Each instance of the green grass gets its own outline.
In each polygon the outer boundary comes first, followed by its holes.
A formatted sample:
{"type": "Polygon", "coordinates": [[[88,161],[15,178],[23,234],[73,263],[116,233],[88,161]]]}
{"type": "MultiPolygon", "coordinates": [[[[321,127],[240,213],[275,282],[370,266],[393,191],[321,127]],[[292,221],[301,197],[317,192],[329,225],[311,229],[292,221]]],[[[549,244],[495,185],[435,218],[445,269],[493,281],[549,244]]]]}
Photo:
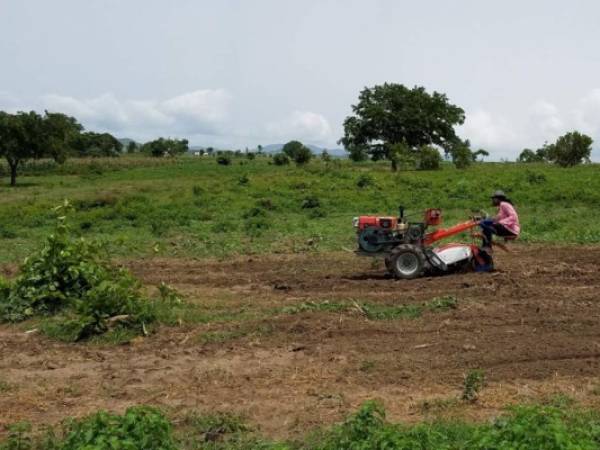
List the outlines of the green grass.
{"type": "MultiPolygon", "coordinates": [[[[595,412],[574,407],[557,408],[553,406],[529,405],[512,407],[503,415],[491,421],[480,423],[447,420],[427,421],[411,425],[392,423],[386,419],[383,406],[371,401],[363,404],[361,408],[341,424],[310,433],[305,437],[292,442],[274,442],[264,438],[239,416],[226,413],[188,414],[172,423],[158,410],[146,407],[129,408],[123,415],[100,412],[79,420],[70,420],[43,433],[33,434],[28,423],[10,426],[7,439],[0,443],[0,450],[72,450],[79,449],[102,450],[201,450],[256,450],[260,449],[299,450],[381,450],[389,449],[408,450],[416,449],[429,450],[514,450],[567,449],[588,450],[597,449],[600,441],[600,416],[595,412]]],[[[443,403],[434,408],[453,408],[453,403],[443,403]]]]}
{"type": "Polygon", "coordinates": [[[362,314],[370,320],[393,320],[405,318],[414,319],[422,316],[425,311],[439,312],[457,308],[458,304],[458,300],[453,296],[446,296],[444,297],[436,297],[422,304],[395,305],[381,304],[369,302],[362,302],[355,300],[344,302],[332,302],[328,301],[318,302],[309,301],[294,305],[281,308],[280,312],[287,314],[296,314],[306,312],[350,312],[354,311],[362,314]]]}
{"type": "Polygon", "coordinates": [[[54,223],[52,208],[67,197],[76,205],[75,222],[82,235],[106,240],[119,255],[130,257],[153,255],[200,257],[272,252],[329,251],[355,247],[355,234],[350,225],[352,217],[361,214],[396,214],[400,203],[415,213],[428,207],[444,208],[447,224],[463,220],[474,210],[485,209],[492,212],[488,196],[494,189],[503,189],[512,197],[520,213],[523,227],[522,242],[600,243],[600,175],[600,166],[595,164],[566,169],[545,165],[524,165],[501,163],[477,164],[462,172],[446,165],[439,171],[390,172],[388,163],[355,163],[337,160],[328,164],[316,160],[304,168],[269,165],[269,158],[234,158],[232,166],[219,166],[213,158],[183,158],[177,160],[121,157],[117,159],[74,160],[61,167],[46,163],[29,165],[17,188],[0,184],[0,262],[16,262],[29,254],[50,231],[54,223]]]}

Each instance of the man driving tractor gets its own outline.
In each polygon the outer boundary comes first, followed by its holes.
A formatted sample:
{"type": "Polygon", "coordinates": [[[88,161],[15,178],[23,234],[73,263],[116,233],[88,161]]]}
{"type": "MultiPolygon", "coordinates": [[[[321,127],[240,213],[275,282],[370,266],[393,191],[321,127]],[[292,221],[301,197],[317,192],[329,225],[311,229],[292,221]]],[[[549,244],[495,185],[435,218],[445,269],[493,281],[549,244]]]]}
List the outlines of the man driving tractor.
{"type": "Polygon", "coordinates": [[[488,253],[491,253],[492,240],[494,234],[507,239],[514,239],[518,237],[520,233],[520,225],[518,215],[511,200],[507,198],[504,192],[499,190],[494,193],[491,197],[493,206],[497,206],[497,213],[495,217],[482,220],[480,224],[483,234],[483,243],[482,250],[488,253]]]}

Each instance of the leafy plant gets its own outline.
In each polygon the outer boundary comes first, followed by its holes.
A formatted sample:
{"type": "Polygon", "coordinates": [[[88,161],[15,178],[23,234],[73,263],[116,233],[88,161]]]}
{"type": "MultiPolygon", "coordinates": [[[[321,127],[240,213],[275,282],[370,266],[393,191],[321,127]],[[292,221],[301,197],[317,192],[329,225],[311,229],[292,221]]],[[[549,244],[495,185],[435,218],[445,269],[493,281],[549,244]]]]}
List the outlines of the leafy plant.
{"type": "Polygon", "coordinates": [[[227,166],[231,164],[232,160],[230,156],[226,155],[222,155],[217,157],[217,162],[220,166],[221,165],[227,166]]]}
{"type": "Polygon", "coordinates": [[[478,398],[480,390],[484,387],[485,381],[485,375],[482,370],[476,369],[477,370],[472,370],[467,373],[464,379],[463,388],[462,399],[466,401],[471,403],[475,402],[478,398]]]}
{"type": "Polygon", "coordinates": [[[312,196],[305,197],[302,202],[302,208],[305,209],[317,208],[321,206],[321,203],[318,197],[311,195],[312,196]]]}
{"type": "Polygon", "coordinates": [[[273,156],[273,163],[278,166],[288,165],[290,161],[289,157],[286,154],[282,153],[278,153],[273,156]]]}
{"type": "Polygon", "coordinates": [[[168,420],[156,409],[148,407],[134,407],[129,409],[122,415],[117,415],[102,411],[79,421],[73,421],[67,424],[64,431],[65,437],[57,446],[57,450],[79,450],[83,449],[100,450],[176,450],[177,446],[172,435],[172,427],[168,420]]]}
{"type": "Polygon", "coordinates": [[[362,189],[371,186],[373,186],[375,183],[374,177],[369,174],[361,174],[358,178],[356,182],[356,186],[362,189]]]}
{"type": "Polygon", "coordinates": [[[142,296],[139,283],[125,269],[113,267],[100,245],[73,236],[66,219],[70,206],[67,201],[55,210],[59,215],[56,227],[41,249],[25,261],[16,280],[10,286],[5,282],[0,283],[0,321],[18,322],[33,316],[57,315],[56,319],[48,323],[48,329],[68,340],[78,340],[96,334],[101,334],[116,326],[134,328],[143,333],[146,324],[154,320],[150,303],[142,296]]]}

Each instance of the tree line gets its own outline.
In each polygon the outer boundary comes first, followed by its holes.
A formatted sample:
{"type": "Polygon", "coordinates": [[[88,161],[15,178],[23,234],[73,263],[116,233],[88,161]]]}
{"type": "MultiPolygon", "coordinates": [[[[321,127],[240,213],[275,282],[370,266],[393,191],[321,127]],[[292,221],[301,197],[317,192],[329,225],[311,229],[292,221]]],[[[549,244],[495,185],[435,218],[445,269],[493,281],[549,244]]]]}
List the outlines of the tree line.
{"type": "MultiPolygon", "coordinates": [[[[465,114],[463,109],[451,103],[445,94],[435,92],[429,93],[422,87],[408,88],[402,84],[385,83],[361,90],[357,103],[352,106],[352,114],[344,120],[344,135],[339,141],[347,150],[351,159],[358,161],[367,159],[376,160],[384,159],[391,161],[392,170],[404,168],[430,170],[439,168],[442,157],[438,149],[443,151],[447,159],[451,159],[458,169],[465,168],[478,159],[490,155],[485,149],[472,150],[469,140],[462,140],[456,135],[455,127],[464,124],[465,114]]],[[[590,160],[592,140],[589,136],[574,131],[561,136],[554,144],[546,144],[536,151],[525,149],[518,158],[518,162],[551,162],[563,167],[573,166],[590,160]]]]}
{"type": "MultiPolygon", "coordinates": [[[[61,164],[65,162],[69,157],[113,157],[120,156],[124,150],[123,144],[115,137],[108,133],[100,133],[89,131],[85,131],[83,126],[74,118],[61,113],[52,113],[45,111],[43,115],[33,111],[27,112],[19,112],[12,114],[0,110],[0,156],[6,159],[10,174],[10,182],[12,186],[16,185],[17,176],[19,167],[28,160],[33,159],[50,158],[61,164]]],[[[152,156],[174,156],[188,152],[188,141],[184,139],[170,139],[161,138],[139,145],[132,141],[127,145],[126,152],[131,153],[139,152],[152,156]]]]}

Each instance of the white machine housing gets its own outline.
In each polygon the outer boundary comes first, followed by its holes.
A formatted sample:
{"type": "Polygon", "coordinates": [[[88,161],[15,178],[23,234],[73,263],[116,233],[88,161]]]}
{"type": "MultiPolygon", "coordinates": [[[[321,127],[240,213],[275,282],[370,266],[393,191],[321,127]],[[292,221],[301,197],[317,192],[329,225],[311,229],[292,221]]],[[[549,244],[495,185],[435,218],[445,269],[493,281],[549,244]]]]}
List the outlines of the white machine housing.
{"type": "Polygon", "coordinates": [[[471,246],[467,244],[447,244],[440,247],[434,248],[433,252],[448,266],[467,261],[473,259],[473,252],[471,246]]]}

